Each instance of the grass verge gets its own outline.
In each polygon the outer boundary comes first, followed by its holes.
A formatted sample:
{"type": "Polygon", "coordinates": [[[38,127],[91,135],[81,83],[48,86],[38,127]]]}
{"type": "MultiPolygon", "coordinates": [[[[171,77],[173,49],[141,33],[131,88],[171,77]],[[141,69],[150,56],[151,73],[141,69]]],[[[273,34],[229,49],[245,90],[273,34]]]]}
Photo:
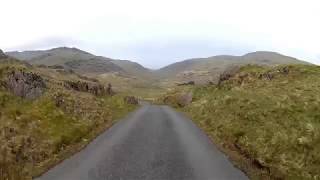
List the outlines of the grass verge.
{"type": "Polygon", "coordinates": [[[188,114],[200,128],[204,130],[222,150],[228,154],[230,158],[234,160],[235,164],[245,171],[251,179],[288,179],[292,180],[299,179],[320,179],[320,105],[320,68],[317,66],[299,65],[292,65],[288,66],[271,67],[247,66],[241,68],[240,72],[228,80],[218,86],[192,87],[194,97],[192,103],[180,109],[188,114]]]}
{"type": "Polygon", "coordinates": [[[0,80],[5,78],[7,72],[14,70],[32,71],[44,77],[47,85],[45,93],[35,100],[30,100],[15,96],[3,87],[0,88],[0,127],[1,131],[0,136],[0,180],[30,180],[34,177],[39,175],[49,168],[78,151],[86,145],[94,138],[102,132],[114,124],[117,120],[137,107],[125,103],[122,95],[108,96],[96,96],[89,93],[76,91],[65,88],[59,79],[52,78],[51,75],[57,75],[52,71],[50,75],[46,72],[41,72],[34,68],[27,67],[18,63],[12,63],[11,60],[8,64],[0,64],[0,80]]]}

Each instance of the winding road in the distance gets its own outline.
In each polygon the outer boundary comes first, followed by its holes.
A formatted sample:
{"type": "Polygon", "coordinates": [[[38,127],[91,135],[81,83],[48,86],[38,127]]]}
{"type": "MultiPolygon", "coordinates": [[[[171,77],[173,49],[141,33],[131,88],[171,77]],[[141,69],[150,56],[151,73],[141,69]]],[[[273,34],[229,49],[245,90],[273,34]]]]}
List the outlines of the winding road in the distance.
{"type": "Polygon", "coordinates": [[[166,106],[146,105],[141,108],[116,124],[93,141],[84,149],[70,158],[64,161],[37,179],[38,180],[168,180],[237,180],[248,179],[242,172],[233,166],[226,156],[217,149],[203,132],[187,118],[181,114],[166,106]]]}

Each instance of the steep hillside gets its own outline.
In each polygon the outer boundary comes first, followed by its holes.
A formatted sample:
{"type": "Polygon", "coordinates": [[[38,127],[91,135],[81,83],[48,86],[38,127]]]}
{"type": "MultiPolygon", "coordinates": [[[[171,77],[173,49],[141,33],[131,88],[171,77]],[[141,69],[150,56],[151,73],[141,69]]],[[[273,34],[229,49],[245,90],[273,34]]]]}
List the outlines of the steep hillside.
{"type": "Polygon", "coordinates": [[[170,65],[160,69],[155,72],[157,76],[161,78],[179,82],[184,81],[195,81],[199,83],[216,82],[218,75],[225,70],[228,66],[238,66],[247,64],[268,65],[293,64],[309,64],[305,62],[298,59],[282,55],[277,53],[260,51],[247,54],[243,56],[230,56],[226,55],[209,57],[209,58],[192,59],[179,62],[170,65]]]}
{"type": "Polygon", "coordinates": [[[309,65],[283,65],[275,67],[248,65],[221,77],[219,85],[179,87],[180,89],[169,93],[162,100],[177,107],[188,114],[198,126],[202,128],[212,139],[216,144],[220,144],[221,149],[227,153],[231,159],[253,179],[288,179],[292,180],[319,179],[320,155],[320,120],[320,67],[309,65]],[[192,102],[186,103],[186,92],[193,94],[192,102]]]}
{"type": "Polygon", "coordinates": [[[24,60],[32,64],[39,65],[53,66],[54,65],[61,65],[68,69],[71,69],[79,73],[98,74],[110,72],[115,72],[124,73],[123,69],[116,64],[112,63],[112,59],[107,58],[93,55],[84,51],[74,48],[61,47],[63,48],[56,48],[48,50],[40,51],[35,51],[13,52],[8,52],[7,55],[14,57],[21,60],[24,60]]]}
{"type": "Polygon", "coordinates": [[[230,66],[241,66],[247,64],[269,65],[271,66],[283,64],[307,64],[307,63],[291,57],[286,56],[273,52],[267,52],[263,51],[250,53],[243,56],[234,56],[224,55],[205,58],[185,60],[185,61],[174,63],[158,70],[150,70],[137,63],[126,60],[116,60],[94,55],[75,48],[68,48],[64,47],[49,50],[39,51],[11,52],[6,53],[10,56],[18,58],[32,64],[51,66],[59,69],[61,65],[63,69],[75,71],[76,73],[83,74],[90,77],[98,79],[105,83],[111,82],[118,91],[131,91],[135,94],[141,96],[145,94],[154,95],[155,90],[159,93],[178,84],[191,82],[197,84],[216,84],[220,73],[230,66]]]}
{"type": "Polygon", "coordinates": [[[112,83],[114,88],[118,91],[126,92],[130,91],[134,94],[140,96],[144,94],[154,94],[148,90],[151,89],[159,89],[158,86],[150,85],[150,80],[153,80],[154,78],[152,71],[144,67],[137,63],[127,60],[116,60],[99,56],[96,56],[87,52],[74,48],[61,47],[48,50],[38,51],[11,52],[7,52],[7,55],[11,56],[35,65],[48,66],[52,68],[60,69],[68,71],[73,71],[79,74],[83,74],[87,76],[101,80],[101,82],[106,83],[112,83]]]}
{"type": "Polygon", "coordinates": [[[142,78],[151,78],[153,77],[152,70],[149,69],[144,67],[141,65],[135,62],[130,61],[126,60],[112,60],[112,62],[120,67],[126,72],[131,75],[142,78]]]}
{"type": "Polygon", "coordinates": [[[29,51],[25,51],[19,52],[18,51],[8,52],[6,54],[21,60],[25,60],[31,62],[35,64],[52,65],[59,64],[63,64],[70,61],[77,60],[87,60],[96,56],[76,48],[58,47],[60,48],[55,48],[48,50],[29,51]]]}
{"type": "Polygon", "coordinates": [[[44,65],[49,66],[60,65],[78,72],[92,74],[101,74],[113,72],[120,73],[124,75],[144,78],[150,77],[151,71],[138,63],[127,60],[116,60],[100,56],[96,56],[94,55],[76,48],[61,47],[48,50],[39,51],[7,52],[6,54],[12,57],[29,62],[29,63],[37,65],[44,65]]]}
{"type": "Polygon", "coordinates": [[[153,72],[137,63],[127,60],[116,60],[99,56],[97,56],[75,48],[61,47],[63,48],[56,48],[48,50],[38,51],[10,52],[5,53],[11,57],[15,57],[19,59],[35,65],[43,65],[63,71],[73,71],[78,74],[82,74],[91,78],[94,78],[99,80],[105,84],[112,83],[114,89],[123,92],[129,92],[140,97],[146,97],[151,98],[155,92],[159,92],[163,89],[157,84],[159,83],[152,81],[155,79],[153,72]]]}
{"type": "Polygon", "coordinates": [[[6,57],[0,54],[0,127],[1,131],[0,136],[0,180],[30,180],[35,176],[84,147],[90,140],[109,127],[120,117],[133,110],[135,106],[126,103],[121,95],[115,94],[113,90],[105,84],[100,84],[97,80],[60,69],[55,69],[44,67],[36,67],[18,60],[6,57]]]}

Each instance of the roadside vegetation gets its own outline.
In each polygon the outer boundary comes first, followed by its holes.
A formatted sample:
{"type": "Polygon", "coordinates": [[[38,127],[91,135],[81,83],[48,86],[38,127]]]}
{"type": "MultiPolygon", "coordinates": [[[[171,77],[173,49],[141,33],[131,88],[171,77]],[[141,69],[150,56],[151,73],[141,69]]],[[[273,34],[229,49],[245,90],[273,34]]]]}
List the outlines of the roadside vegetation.
{"type": "Polygon", "coordinates": [[[199,127],[203,129],[222,150],[242,169],[253,179],[288,179],[292,180],[311,179],[320,179],[320,67],[309,65],[284,65],[273,67],[249,65],[239,69],[237,73],[222,76],[218,85],[196,86],[189,86],[170,92],[161,99],[162,103],[166,99],[166,103],[174,106],[187,113],[199,127]],[[181,105],[178,100],[187,92],[193,92],[192,103],[181,105]]]}
{"type": "Polygon", "coordinates": [[[40,174],[49,168],[82,148],[100,133],[111,126],[117,120],[129,112],[133,110],[136,106],[125,102],[122,95],[104,93],[104,89],[96,82],[85,81],[72,73],[59,73],[54,70],[46,68],[45,69],[33,67],[27,64],[11,59],[2,59],[0,63],[0,144],[0,180],[16,180],[29,179],[40,174]],[[78,82],[69,87],[65,82],[78,82]]]}

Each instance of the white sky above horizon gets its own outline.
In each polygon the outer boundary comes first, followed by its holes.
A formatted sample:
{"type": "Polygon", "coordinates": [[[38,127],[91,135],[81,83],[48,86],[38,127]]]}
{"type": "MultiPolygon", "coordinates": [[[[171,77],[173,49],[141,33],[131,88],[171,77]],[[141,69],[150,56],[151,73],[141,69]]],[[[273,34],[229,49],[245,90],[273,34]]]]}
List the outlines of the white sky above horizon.
{"type": "Polygon", "coordinates": [[[174,62],[196,57],[205,57],[223,54],[240,55],[257,50],[274,51],[308,61],[320,65],[320,51],[319,47],[320,37],[320,1],[316,0],[222,0],[163,0],[159,1],[147,0],[57,0],[53,1],[45,0],[0,0],[2,7],[0,13],[1,20],[0,37],[0,48],[5,51],[45,49],[63,46],[76,47],[94,54],[119,59],[130,59],[150,68],[158,68],[174,62]]]}

